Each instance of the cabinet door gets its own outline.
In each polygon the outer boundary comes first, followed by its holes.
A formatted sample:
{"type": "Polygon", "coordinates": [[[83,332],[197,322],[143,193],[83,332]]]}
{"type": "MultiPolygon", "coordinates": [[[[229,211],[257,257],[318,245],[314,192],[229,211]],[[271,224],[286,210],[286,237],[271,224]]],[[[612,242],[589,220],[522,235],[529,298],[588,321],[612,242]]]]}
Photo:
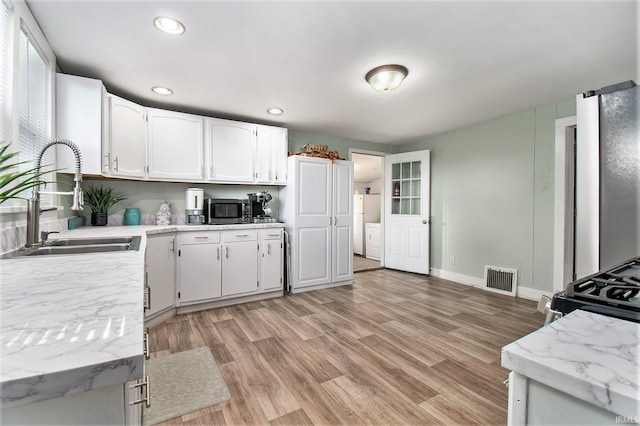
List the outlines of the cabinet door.
{"type": "Polygon", "coordinates": [[[282,184],[286,184],[287,180],[287,172],[288,164],[287,166],[288,150],[288,130],[285,128],[274,128],[272,136],[272,166],[274,171],[273,174],[273,183],[282,184]]]}
{"type": "Polygon", "coordinates": [[[273,149],[273,128],[269,126],[258,126],[255,153],[255,183],[271,183],[273,179],[272,161],[273,149]]]}
{"type": "Polygon", "coordinates": [[[260,247],[261,249],[261,257],[260,262],[261,268],[260,275],[261,291],[279,290],[283,289],[282,271],[283,265],[283,247],[282,230],[266,230],[262,231],[262,235],[260,247]]]}
{"type": "MultiPolygon", "coordinates": [[[[103,116],[107,116],[108,111],[105,107],[106,91],[100,80],[57,73],[56,78],[56,134],[58,138],[70,140],[78,146],[82,154],[82,173],[100,175],[102,171],[103,116]]],[[[57,167],[61,172],[74,173],[76,168],[75,159],[68,147],[58,145],[57,167]]]]}
{"type": "Polygon", "coordinates": [[[109,94],[110,120],[109,130],[111,163],[110,175],[115,176],[145,178],[146,154],[146,131],[145,108],[137,104],[109,94]]]}
{"type": "Polygon", "coordinates": [[[258,246],[257,241],[243,241],[224,243],[224,255],[222,273],[222,296],[237,295],[248,293],[258,292],[258,246]]]}
{"type": "Polygon", "coordinates": [[[150,309],[146,311],[145,315],[150,316],[162,311],[175,305],[175,237],[171,235],[149,237],[147,240],[146,252],[145,256],[147,268],[147,284],[150,288],[150,309]]]}
{"type": "Polygon", "coordinates": [[[256,125],[228,120],[212,119],[206,119],[206,144],[208,148],[208,177],[210,181],[231,182],[254,182],[254,154],[256,135],[256,125]]]}
{"type": "Polygon", "coordinates": [[[294,157],[295,165],[298,182],[294,186],[295,196],[294,194],[297,227],[294,237],[297,262],[297,275],[293,280],[296,287],[307,287],[331,282],[331,258],[332,248],[331,244],[332,216],[332,162],[324,159],[305,157],[294,157]]]}
{"type": "Polygon", "coordinates": [[[353,182],[353,163],[350,161],[336,161],[333,165],[333,218],[332,241],[332,281],[337,282],[349,280],[353,279],[353,182]]]}
{"type": "Polygon", "coordinates": [[[149,163],[148,178],[163,179],[175,181],[199,181],[204,180],[204,159],[203,118],[198,116],[156,109],[148,109],[148,133],[149,163]]]}
{"type": "Polygon", "coordinates": [[[220,243],[192,244],[184,244],[180,243],[178,250],[178,278],[179,292],[178,305],[182,305],[200,301],[205,301],[216,298],[221,296],[221,267],[222,249],[220,243]]]}

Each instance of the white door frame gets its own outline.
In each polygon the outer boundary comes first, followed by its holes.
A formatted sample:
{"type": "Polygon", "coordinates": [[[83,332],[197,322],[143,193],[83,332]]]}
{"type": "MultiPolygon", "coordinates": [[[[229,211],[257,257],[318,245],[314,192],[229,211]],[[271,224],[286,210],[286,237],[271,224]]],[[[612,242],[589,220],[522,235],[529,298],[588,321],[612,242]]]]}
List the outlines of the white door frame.
{"type": "Polygon", "coordinates": [[[368,155],[377,156],[382,158],[381,177],[383,191],[381,192],[380,203],[381,203],[380,208],[381,215],[380,220],[381,246],[380,261],[380,265],[384,267],[385,266],[384,251],[385,244],[384,239],[384,205],[385,201],[384,192],[385,171],[384,164],[384,157],[391,153],[387,152],[367,150],[354,148],[349,148],[349,160],[352,160],[352,154],[361,154],[368,155]]]}
{"type": "Polygon", "coordinates": [[[575,224],[574,213],[575,208],[574,201],[575,183],[574,179],[575,155],[573,134],[577,124],[577,116],[573,116],[556,120],[555,129],[555,147],[554,224],[554,247],[553,288],[554,292],[563,290],[568,282],[573,281],[572,271],[575,257],[574,240],[574,228],[575,224]]]}

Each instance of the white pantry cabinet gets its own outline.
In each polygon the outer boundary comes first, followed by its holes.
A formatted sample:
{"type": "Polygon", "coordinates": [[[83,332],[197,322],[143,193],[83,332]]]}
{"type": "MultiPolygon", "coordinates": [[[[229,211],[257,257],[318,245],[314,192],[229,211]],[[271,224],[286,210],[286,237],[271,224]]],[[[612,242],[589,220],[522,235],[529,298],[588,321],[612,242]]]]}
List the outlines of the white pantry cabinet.
{"type": "Polygon", "coordinates": [[[204,153],[203,118],[199,116],[158,109],[147,108],[147,115],[148,126],[147,130],[148,138],[148,178],[161,180],[195,182],[204,181],[204,153]]]}
{"type": "Polygon", "coordinates": [[[338,160],[333,163],[327,159],[298,156],[293,156],[288,158],[288,185],[280,190],[280,219],[285,222],[291,245],[291,291],[296,292],[351,283],[353,276],[353,162],[338,160]]]}
{"type": "Polygon", "coordinates": [[[150,319],[173,308],[175,304],[175,273],[176,269],[175,250],[175,236],[172,234],[162,234],[158,235],[151,235],[147,239],[145,258],[146,270],[146,281],[150,291],[150,307],[145,313],[145,319],[150,319]]]}
{"type": "Polygon", "coordinates": [[[267,229],[265,230],[260,230],[260,288],[262,292],[283,289],[283,256],[284,250],[283,229],[267,229]]]}
{"type": "MultiPolygon", "coordinates": [[[[57,73],[56,78],[56,137],[74,142],[80,149],[83,161],[82,166],[82,174],[99,175],[103,173],[103,151],[107,152],[102,142],[107,140],[108,99],[106,90],[99,80],[57,73]]],[[[66,146],[58,146],[57,162],[56,167],[66,173],[75,173],[76,165],[74,156],[66,146]]]]}
{"type": "Polygon", "coordinates": [[[207,180],[221,182],[254,183],[254,153],[256,137],[256,125],[253,124],[221,119],[207,118],[205,122],[205,144],[207,151],[207,180]]]}
{"type": "Polygon", "coordinates": [[[288,132],[286,128],[259,125],[257,128],[257,137],[255,151],[255,183],[268,184],[282,184],[286,183],[287,177],[287,161],[288,139],[288,132]]]}
{"type": "Polygon", "coordinates": [[[108,176],[144,179],[145,175],[147,153],[146,149],[147,143],[145,114],[145,108],[137,104],[113,95],[109,95],[109,150],[107,154],[110,166],[108,176]]]}

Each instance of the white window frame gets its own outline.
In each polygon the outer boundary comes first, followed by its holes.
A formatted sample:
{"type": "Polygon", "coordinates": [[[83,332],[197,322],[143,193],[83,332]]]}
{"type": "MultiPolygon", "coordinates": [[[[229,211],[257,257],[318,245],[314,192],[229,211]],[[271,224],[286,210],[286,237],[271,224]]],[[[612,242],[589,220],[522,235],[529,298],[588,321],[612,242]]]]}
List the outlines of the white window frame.
{"type": "MultiPolygon", "coordinates": [[[[38,52],[49,65],[48,76],[48,110],[49,114],[45,139],[49,141],[54,133],[55,101],[55,81],[56,57],[39,25],[31,13],[24,0],[0,0],[8,6],[11,14],[10,21],[10,47],[7,52],[9,63],[10,75],[8,99],[10,112],[7,125],[6,137],[11,143],[10,151],[14,152],[19,151],[18,88],[18,78],[20,67],[20,37],[23,29],[38,52]]],[[[22,200],[9,200],[0,206],[0,213],[14,213],[26,211],[26,202],[22,200]]],[[[52,148],[45,153],[42,164],[50,164],[55,166],[56,160],[56,150],[52,148]]],[[[54,199],[50,197],[43,197],[42,206],[51,206],[54,199]]],[[[51,173],[43,178],[48,181],[55,181],[55,174],[51,173]]],[[[55,190],[56,184],[49,184],[47,190],[55,190]]]]}

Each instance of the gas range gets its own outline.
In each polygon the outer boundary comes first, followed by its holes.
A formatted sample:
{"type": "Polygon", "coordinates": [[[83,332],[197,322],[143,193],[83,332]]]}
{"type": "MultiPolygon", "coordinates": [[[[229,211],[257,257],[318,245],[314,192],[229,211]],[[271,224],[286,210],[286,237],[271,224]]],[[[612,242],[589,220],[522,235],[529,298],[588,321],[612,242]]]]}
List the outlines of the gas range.
{"type": "MultiPolygon", "coordinates": [[[[596,273],[568,284],[563,292],[556,293],[551,300],[550,311],[556,318],[578,309],[637,322],[640,322],[640,257],[635,257],[613,267],[602,270],[596,273]]],[[[547,314],[547,322],[553,320],[547,314]]]]}

